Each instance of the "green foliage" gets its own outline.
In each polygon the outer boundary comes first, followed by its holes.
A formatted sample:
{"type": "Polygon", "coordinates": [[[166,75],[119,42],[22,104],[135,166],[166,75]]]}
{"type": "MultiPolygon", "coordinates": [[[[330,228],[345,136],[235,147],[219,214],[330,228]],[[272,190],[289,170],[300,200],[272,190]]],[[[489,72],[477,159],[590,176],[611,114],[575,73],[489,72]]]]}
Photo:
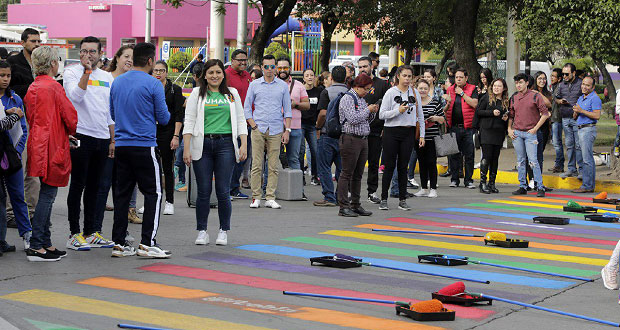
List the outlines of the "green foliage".
{"type": "Polygon", "coordinates": [[[277,60],[279,57],[286,56],[290,56],[287,51],[283,46],[283,45],[277,42],[272,42],[265,50],[264,55],[273,55],[277,60]]]}
{"type": "Polygon", "coordinates": [[[192,58],[188,53],[182,52],[178,52],[171,55],[168,61],[168,67],[173,68],[178,70],[182,70],[191,62],[192,58]]]}
{"type": "MultiPolygon", "coordinates": [[[[596,84],[595,87],[595,92],[598,94],[604,94],[604,90],[606,87],[606,85],[602,84],[596,84]]],[[[603,99],[604,99],[604,97],[600,98],[603,99]]]]}
{"type": "Polygon", "coordinates": [[[557,61],[553,67],[561,68],[567,63],[573,63],[576,67],[577,70],[582,70],[586,72],[591,73],[595,71],[596,66],[593,60],[589,57],[583,57],[577,58],[573,57],[570,57],[557,61]]]}

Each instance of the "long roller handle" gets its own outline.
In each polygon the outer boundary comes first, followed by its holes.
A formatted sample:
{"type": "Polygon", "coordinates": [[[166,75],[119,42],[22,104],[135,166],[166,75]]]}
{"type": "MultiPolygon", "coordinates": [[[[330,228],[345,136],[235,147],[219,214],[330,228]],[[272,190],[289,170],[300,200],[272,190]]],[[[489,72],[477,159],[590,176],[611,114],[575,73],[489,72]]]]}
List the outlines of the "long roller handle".
{"type": "Polygon", "coordinates": [[[117,325],[119,328],[128,329],[149,330],[172,330],[174,329],[163,328],[159,328],[142,326],[125,324],[119,324],[117,325]]]}
{"type": "Polygon", "coordinates": [[[332,295],[328,295],[308,293],[297,292],[287,291],[283,291],[283,295],[291,295],[302,296],[315,297],[331,299],[348,300],[354,301],[371,302],[387,304],[395,304],[398,302],[394,301],[384,300],[364,298],[352,297],[332,295]]]}
{"type": "Polygon", "coordinates": [[[435,273],[420,271],[406,269],[400,268],[381,265],[375,264],[369,264],[369,266],[388,269],[404,271],[415,273],[418,273],[427,275],[444,277],[453,279],[464,280],[472,282],[480,283],[485,284],[490,284],[490,281],[486,280],[486,281],[469,278],[459,277],[455,276],[445,275],[435,273]]]}
{"type": "Polygon", "coordinates": [[[383,232],[390,232],[405,233],[426,234],[427,234],[454,236],[475,237],[483,237],[485,236],[471,234],[451,233],[438,232],[422,231],[399,230],[380,229],[372,229],[372,231],[383,232]]]}
{"type": "Polygon", "coordinates": [[[589,317],[581,315],[552,309],[530,304],[525,303],[511,300],[497,297],[484,294],[480,294],[481,297],[489,298],[495,300],[501,301],[512,304],[519,305],[525,307],[536,309],[549,312],[567,316],[600,323],[616,327],[620,327],[620,323],[617,323],[603,320],[589,317]]]}
{"type": "Polygon", "coordinates": [[[561,274],[542,271],[528,269],[510,266],[505,265],[488,263],[479,261],[471,260],[467,260],[471,263],[485,265],[494,267],[510,269],[524,271],[528,272],[548,275],[572,279],[588,282],[593,282],[593,279],[575,276],[561,274]]]}

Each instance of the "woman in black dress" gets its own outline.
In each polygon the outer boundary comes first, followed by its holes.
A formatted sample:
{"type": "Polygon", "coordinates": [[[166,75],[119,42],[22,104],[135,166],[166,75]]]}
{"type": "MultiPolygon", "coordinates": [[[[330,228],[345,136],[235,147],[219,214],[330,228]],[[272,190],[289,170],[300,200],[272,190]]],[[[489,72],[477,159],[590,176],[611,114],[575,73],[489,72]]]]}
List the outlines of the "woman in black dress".
{"type": "Polygon", "coordinates": [[[476,111],[479,123],[479,127],[483,159],[481,160],[480,171],[480,192],[488,194],[499,192],[495,186],[499,156],[507,130],[508,108],[509,104],[507,84],[503,78],[497,78],[491,83],[488,92],[481,99],[476,111]],[[487,186],[487,172],[489,172],[489,180],[487,186]]]}

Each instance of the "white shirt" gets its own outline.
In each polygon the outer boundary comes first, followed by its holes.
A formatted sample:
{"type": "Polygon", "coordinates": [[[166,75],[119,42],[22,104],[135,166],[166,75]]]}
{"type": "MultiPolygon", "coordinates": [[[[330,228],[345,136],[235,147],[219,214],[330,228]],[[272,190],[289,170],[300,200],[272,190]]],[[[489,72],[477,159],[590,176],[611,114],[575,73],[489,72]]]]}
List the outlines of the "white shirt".
{"type": "Polygon", "coordinates": [[[385,120],[384,127],[415,127],[417,123],[420,128],[420,137],[425,138],[425,127],[423,110],[420,101],[421,97],[417,89],[408,88],[407,92],[401,92],[396,85],[387,90],[382,100],[379,112],[379,119],[385,120]],[[399,110],[401,104],[400,102],[407,102],[410,108],[411,109],[401,114],[399,110]],[[395,101],[398,97],[399,102],[395,101]]]}
{"type": "Polygon", "coordinates": [[[110,88],[114,79],[111,73],[98,69],[93,70],[89,77],[88,85],[86,90],[81,89],[78,85],[84,71],[84,66],[77,64],[66,68],[63,74],[64,80],[64,86],[67,96],[77,110],[78,118],[77,133],[100,139],[110,139],[109,126],[115,124],[111,117],[109,104],[110,98],[110,88]]]}

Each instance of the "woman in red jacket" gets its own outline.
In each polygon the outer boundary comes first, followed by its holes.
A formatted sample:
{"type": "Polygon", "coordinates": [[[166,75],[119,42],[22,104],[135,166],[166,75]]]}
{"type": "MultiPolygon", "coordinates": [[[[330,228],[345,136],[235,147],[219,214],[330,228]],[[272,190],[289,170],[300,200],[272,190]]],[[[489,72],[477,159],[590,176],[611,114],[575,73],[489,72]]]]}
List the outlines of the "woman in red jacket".
{"type": "Polygon", "coordinates": [[[37,48],[32,54],[32,65],[36,78],[29,88],[24,100],[30,131],[27,144],[28,148],[27,170],[28,176],[40,178],[40,185],[39,200],[32,221],[33,232],[30,249],[26,251],[28,261],[57,261],[67,253],[57,249],[51,243],[49,226],[52,207],[59,187],[67,186],[71,171],[70,147],[69,138],[76,132],[77,120],[77,112],[66,96],[63,87],[52,78],[58,74],[58,56],[52,48],[46,46],[37,48]]]}

